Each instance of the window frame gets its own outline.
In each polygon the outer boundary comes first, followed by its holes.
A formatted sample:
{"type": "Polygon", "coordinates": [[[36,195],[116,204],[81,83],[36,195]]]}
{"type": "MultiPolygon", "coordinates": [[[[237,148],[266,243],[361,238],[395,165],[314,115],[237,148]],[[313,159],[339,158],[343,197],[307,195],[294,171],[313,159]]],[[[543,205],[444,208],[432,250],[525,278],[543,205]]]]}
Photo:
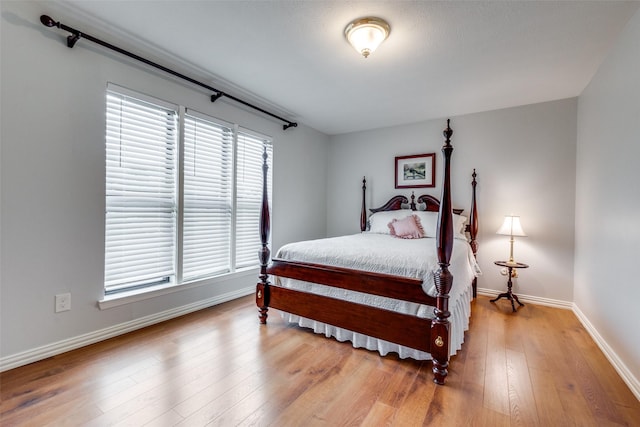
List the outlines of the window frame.
{"type": "MultiPolygon", "coordinates": [[[[177,119],[177,139],[176,144],[177,168],[174,175],[175,188],[174,192],[176,203],[175,238],[173,243],[175,264],[175,276],[167,283],[138,285],[126,287],[118,291],[108,292],[103,279],[104,296],[99,302],[99,307],[103,309],[195,287],[211,284],[232,278],[255,274],[260,265],[257,252],[255,264],[238,268],[236,264],[237,243],[236,234],[237,227],[238,165],[238,135],[243,133],[263,141],[263,147],[268,146],[269,180],[269,188],[272,188],[273,178],[273,138],[263,134],[181,105],[165,101],[110,83],[107,86],[107,91],[133,98],[145,102],[165,107],[169,106],[174,109],[177,119]],[[184,280],[184,249],[185,169],[185,124],[187,115],[202,120],[231,129],[232,150],[231,157],[231,222],[229,254],[229,268],[226,272],[184,280]]],[[[104,259],[106,263],[107,249],[104,245],[104,259]]],[[[256,239],[259,239],[259,230],[256,228],[256,239]]],[[[108,178],[105,174],[105,191],[108,178]]],[[[272,191],[269,191],[269,200],[272,196],[272,191]]],[[[105,207],[105,228],[106,226],[106,205],[105,207]]]]}

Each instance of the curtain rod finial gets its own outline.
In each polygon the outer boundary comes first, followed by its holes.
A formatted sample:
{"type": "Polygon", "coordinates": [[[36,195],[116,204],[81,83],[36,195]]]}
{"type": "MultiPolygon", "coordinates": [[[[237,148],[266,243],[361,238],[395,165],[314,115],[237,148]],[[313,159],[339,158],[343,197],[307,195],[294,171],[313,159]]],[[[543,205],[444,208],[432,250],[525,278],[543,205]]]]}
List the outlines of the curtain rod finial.
{"type": "Polygon", "coordinates": [[[59,26],[59,25],[60,24],[55,21],[50,16],[46,15],[41,15],[40,20],[42,24],[48,27],[59,26]]]}

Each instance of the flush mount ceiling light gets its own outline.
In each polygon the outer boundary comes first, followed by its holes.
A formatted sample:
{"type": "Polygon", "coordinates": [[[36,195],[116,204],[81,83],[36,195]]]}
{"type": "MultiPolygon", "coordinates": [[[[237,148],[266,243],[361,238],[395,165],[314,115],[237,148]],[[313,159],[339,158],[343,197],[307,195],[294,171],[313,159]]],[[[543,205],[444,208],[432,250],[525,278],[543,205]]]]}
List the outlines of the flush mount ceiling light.
{"type": "Polygon", "coordinates": [[[390,28],[389,24],[380,18],[372,17],[360,18],[349,23],[345,29],[345,36],[354,49],[366,58],[379,47],[379,45],[390,35],[390,28]]]}

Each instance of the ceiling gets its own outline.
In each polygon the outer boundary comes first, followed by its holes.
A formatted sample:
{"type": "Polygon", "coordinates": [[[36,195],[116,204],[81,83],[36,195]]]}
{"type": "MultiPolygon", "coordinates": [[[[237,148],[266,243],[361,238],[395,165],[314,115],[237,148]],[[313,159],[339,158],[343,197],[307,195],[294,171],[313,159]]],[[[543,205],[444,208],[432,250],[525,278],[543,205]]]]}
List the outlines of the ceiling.
{"type": "Polygon", "coordinates": [[[589,82],[626,23],[640,6],[640,2],[604,1],[436,1],[293,1],[289,0],[253,1],[61,1],[49,6],[57,14],[54,19],[92,35],[103,35],[105,41],[133,46],[136,53],[162,59],[164,65],[174,66],[236,96],[271,108],[276,113],[332,135],[578,96],[589,82]],[[350,21],[363,16],[377,16],[389,21],[391,36],[366,60],[345,41],[344,29],[350,21]]]}

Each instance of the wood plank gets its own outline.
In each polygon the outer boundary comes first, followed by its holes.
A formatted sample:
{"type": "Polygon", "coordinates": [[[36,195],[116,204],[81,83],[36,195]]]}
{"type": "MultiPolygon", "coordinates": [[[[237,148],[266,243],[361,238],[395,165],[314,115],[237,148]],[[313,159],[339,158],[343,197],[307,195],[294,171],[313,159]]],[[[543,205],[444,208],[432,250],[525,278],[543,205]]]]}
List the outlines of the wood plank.
{"type": "Polygon", "coordinates": [[[529,372],[525,355],[520,352],[507,349],[506,353],[507,365],[507,372],[510,410],[512,423],[516,425],[529,426],[535,426],[539,425],[539,420],[537,414],[536,404],[529,375],[529,372]]]}
{"type": "Polygon", "coordinates": [[[282,407],[288,406],[296,397],[322,378],[324,373],[322,369],[318,370],[315,364],[316,360],[322,360],[328,357],[335,357],[335,352],[317,347],[300,355],[296,358],[292,358],[290,363],[283,363],[267,374],[269,379],[235,404],[227,408],[208,424],[212,426],[230,426],[266,424],[267,419],[271,417],[282,407]],[[274,405],[268,404],[275,399],[278,403],[274,405]]]}
{"type": "Polygon", "coordinates": [[[279,354],[273,359],[274,366],[255,365],[228,377],[208,388],[193,399],[188,400],[188,405],[180,404],[174,408],[179,414],[185,417],[183,422],[177,425],[191,426],[196,425],[206,425],[222,417],[227,416],[229,411],[253,393],[267,386],[276,377],[269,375],[260,375],[263,370],[268,374],[273,367],[289,363],[296,358],[305,356],[308,345],[296,345],[287,346],[281,345],[279,354]]]}
{"type": "Polygon", "coordinates": [[[333,399],[303,425],[361,425],[382,391],[388,378],[389,374],[377,368],[375,363],[364,358],[360,361],[361,367],[349,376],[348,381],[344,382],[341,387],[333,391],[333,399]]]}
{"type": "Polygon", "coordinates": [[[301,394],[289,405],[273,418],[271,424],[275,426],[292,426],[303,425],[309,418],[314,416],[330,403],[333,398],[333,393],[349,380],[350,376],[361,368],[362,364],[360,363],[361,357],[357,351],[347,352],[341,360],[326,371],[324,377],[313,387],[306,390],[301,394]],[[306,408],[302,412],[300,408],[306,408]]]}
{"type": "Polygon", "coordinates": [[[399,408],[401,404],[407,397],[408,390],[405,384],[410,384],[414,382],[417,374],[420,368],[419,362],[415,362],[406,367],[399,367],[394,374],[389,380],[381,395],[379,397],[379,402],[394,408],[399,408]]]}
{"type": "Polygon", "coordinates": [[[562,414],[564,410],[553,379],[547,372],[541,371],[534,367],[529,367],[532,388],[534,396],[536,411],[540,425],[544,425],[561,427],[574,425],[572,420],[568,417],[558,417],[558,414],[562,414]]]}
{"type": "Polygon", "coordinates": [[[600,374],[591,369],[582,353],[582,349],[576,343],[576,332],[583,331],[586,333],[581,325],[575,322],[575,318],[572,313],[566,312],[554,312],[553,314],[556,322],[561,329],[561,334],[564,344],[564,355],[566,364],[571,367],[576,376],[576,381],[593,415],[598,418],[604,420],[608,420],[614,423],[623,424],[623,419],[615,407],[615,403],[605,391],[599,379],[600,374]]]}
{"type": "MultiPolygon", "coordinates": [[[[463,349],[459,355],[465,355],[463,376],[462,380],[464,384],[470,384],[484,386],[486,366],[487,362],[488,328],[489,324],[487,314],[487,310],[479,310],[475,307],[477,303],[475,300],[472,304],[473,315],[470,321],[470,331],[465,332],[465,341],[463,345],[463,349]]],[[[458,355],[451,361],[458,365],[458,355]]]]}
{"type": "Polygon", "coordinates": [[[508,389],[508,379],[506,357],[505,327],[506,319],[502,316],[490,316],[487,322],[489,330],[485,371],[484,394],[483,406],[488,409],[492,410],[505,415],[510,415],[510,407],[508,389]]]}
{"type": "MultiPolygon", "coordinates": [[[[616,404],[631,408],[637,403],[637,399],[629,389],[616,387],[619,382],[620,378],[612,365],[608,361],[606,357],[599,348],[595,352],[593,349],[593,341],[588,333],[581,324],[571,328],[566,331],[589,366],[590,370],[598,374],[598,380],[605,389],[610,390],[609,398],[613,400],[616,404]]],[[[640,421],[640,413],[636,419],[640,421]]]]}
{"type": "Polygon", "coordinates": [[[515,313],[511,312],[507,318],[508,313],[505,313],[506,322],[504,331],[505,333],[505,345],[508,350],[513,350],[519,352],[524,352],[524,342],[527,342],[528,329],[532,313],[527,304],[525,307],[519,307],[518,312],[515,313]]]}
{"type": "Polygon", "coordinates": [[[420,368],[412,383],[408,384],[409,387],[407,396],[398,409],[394,420],[394,424],[400,426],[411,426],[422,425],[426,417],[426,412],[430,406],[437,386],[432,380],[431,363],[423,363],[420,368]]]}
{"type": "Polygon", "coordinates": [[[155,419],[145,424],[144,423],[145,427],[163,427],[172,426],[177,424],[183,420],[183,418],[173,410],[169,410],[155,419]]]}
{"type": "MultiPolygon", "coordinates": [[[[587,426],[600,425],[591,412],[591,409],[582,392],[579,385],[575,366],[572,362],[572,354],[568,352],[566,340],[562,333],[563,328],[575,326],[574,319],[563,315],[556,319],[555,312],[560,310],[551,310],[545,307],[537,307],[546,314],[540,318],[540,322],[546,324],[547,335],[540,337],[542,346],[547,356],[547,373],[552,379],[555,384],[557,395],[562,406],[565,418],[571,420],[574,425],[587,426]]],[[[534,336],[539,335],[534,332],[534,336]]]]}
{"type": "MultiPolygon", "coordinates": [[[[466,409],[461,411],[455,407],[451,410],[456,413],[452,418],[456,426],[480,425],[486,410],[483,406],[484,396],[484,385],[487,353],[488,331],[488,310],[479,310],[474,306],[478,304],[477,300],[472,303],[474,312],[471,322],[472,334],[468,331],[465,335],[464,349],[460,355],[465,355],[460,383],[460,388],[462,392],[461,403],[466,409]]],[[[458,365],[458,354],[456,356],[454,365],[458,365]]]]}
{"type": "Polygon", "coordinates": [[[359,426],[366,427],[389,427],[394,425],[394,418],[397,410],[393,407],[377,401],[368,413],[366,417],[359,426]]]}
{"type": "MultiPolygon", "coordinates": [[[[258,389],[243,401],[241,406],[233,407],[233,417],[225,416],[215,420],[216,424],[239,425],[267,425],[275,423],[275,420],[305,393],[327,379],[337,367],[341,366],[351,353],[347,345],[332,340],[327,345],[318,345],[306,354],[289,365],[274,367],[273,373],[274,378],[266,383],[266,387],[258,389]]],[[[309,331],[297,331],[302,334],[309,331]]]]}
{"type": "Polygon", "coordinates": [[[261,363],[255,363],[261,359],[257,354],[253,364],[229,371],[228,374],[209,384],[205,389],[176,405],[173,409],[185,418],[185,426],[189,424],[186,420],[192,417],[199,420],[212,419],[220,412],[217,408],[217,403],[224,401],[227,407],[229,402],[238,400],[250,393],[258,387],[264,379],[258,374],[264,370],[268,372],[271,367],[285,362],[310,346],[297,340],[282,341],[277,347],[271,348],[264,352],[264,357],[270,361],[271,366],[265,366],[261,363]],[[197,412],[200,415],[194,416],[197,412]]]}

